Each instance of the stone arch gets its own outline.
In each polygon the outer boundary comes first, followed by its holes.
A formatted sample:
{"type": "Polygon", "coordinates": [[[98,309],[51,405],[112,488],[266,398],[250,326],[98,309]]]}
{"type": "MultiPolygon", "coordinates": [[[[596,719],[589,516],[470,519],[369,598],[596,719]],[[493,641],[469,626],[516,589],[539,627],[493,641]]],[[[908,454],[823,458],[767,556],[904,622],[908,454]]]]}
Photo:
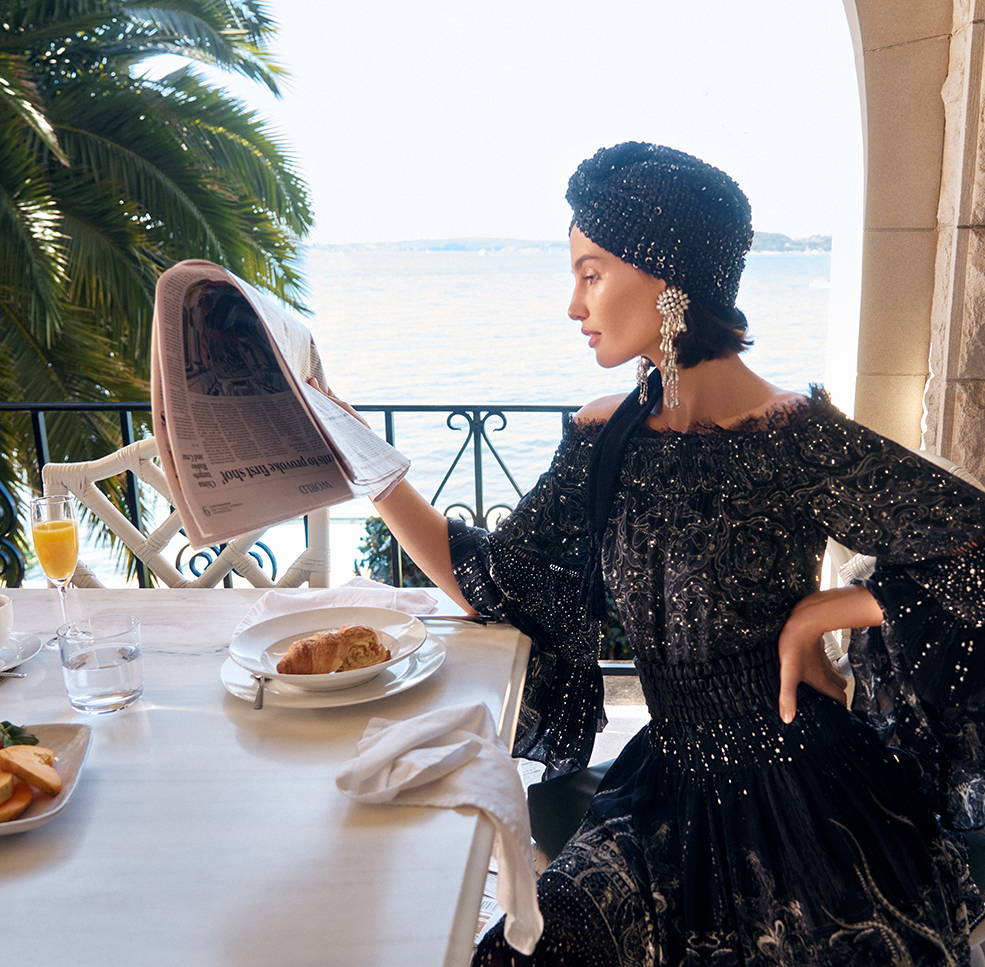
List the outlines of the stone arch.
{"type": "Polygon", "coordinates": [[[855,407],[856,418],[906,445],[925,447],[961,463],[978,476],[985,476],[985,328],[979,323],[985,304],[985,131],[982,121],[985,0],[844,0],[858,63],[864,136],[865,182],[860,314],[855,407]]]}

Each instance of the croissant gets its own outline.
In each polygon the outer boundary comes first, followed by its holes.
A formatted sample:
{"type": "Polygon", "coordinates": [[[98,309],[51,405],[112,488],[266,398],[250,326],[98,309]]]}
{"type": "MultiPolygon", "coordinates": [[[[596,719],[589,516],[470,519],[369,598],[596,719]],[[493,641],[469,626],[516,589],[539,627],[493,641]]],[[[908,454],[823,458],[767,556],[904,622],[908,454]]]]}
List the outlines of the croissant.
{"type": "Polygon", "coordinates": [[[334,672],[340,668],[349,646],[339,633],[331,631],[320,631],[299,639],[291,643],[287,652],[277,665],[277,671],[282,674],[321,674],[334,672]]]}
{"type": "Polygon", "coordinates": [[[370,666],[389,659],[391,655],[389,650],[379,640],[377,633],[371,628],[364,626],[350,626],[342,628],[339,634],[347,642],[348,648],[342,664],[339,670],[343,671],[370,666]]]}
{"type": "Polygon", "coordinates": [[[377,633],[372,629],[365,626],[349,626],[337,631],[326,630],[317,632],[292,642],[287,652],[277,665],[277,671],[282,674],[322,674],[366,667],[387,660],[391,657],[389,649],[380,643],[377,633]]]}

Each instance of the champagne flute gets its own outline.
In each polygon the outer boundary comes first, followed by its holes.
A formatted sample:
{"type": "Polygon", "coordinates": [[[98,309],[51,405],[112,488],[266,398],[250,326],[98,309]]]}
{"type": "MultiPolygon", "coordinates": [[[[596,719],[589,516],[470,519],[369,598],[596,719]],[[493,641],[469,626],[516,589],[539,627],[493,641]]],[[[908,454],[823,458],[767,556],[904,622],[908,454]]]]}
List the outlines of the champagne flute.
{"type": "Polygon", "coordinates": [[[57,590],[63,625],[70,624],[67,605],[67,589],[76,567],[78,559],[78,530],[76,516],[71,497],[66,495],[32,498],[31,505],[31,521],[33,542],[39,562],[45,574],[57,590]]]}

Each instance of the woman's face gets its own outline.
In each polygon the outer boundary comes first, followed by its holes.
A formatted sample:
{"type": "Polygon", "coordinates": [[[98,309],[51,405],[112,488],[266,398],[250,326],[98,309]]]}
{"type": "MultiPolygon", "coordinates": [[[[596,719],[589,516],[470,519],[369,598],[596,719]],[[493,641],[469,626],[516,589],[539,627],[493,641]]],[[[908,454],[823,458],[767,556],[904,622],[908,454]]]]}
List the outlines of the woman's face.
{"type": "Polygon", "coordinates": [[[661,315],[656,308],[656,299],[666,286],[664,281],[655,278],[632,266],[596,245],[575,226],[570,233],[571,266],[574,276],[574,289],[568,312],[570,318],[581,323],[581,330],[596,353],[596,361],[604,368],[614,367],[636,356],[645,355],[658,365],[662,359],[659,349],[661,315]]]}

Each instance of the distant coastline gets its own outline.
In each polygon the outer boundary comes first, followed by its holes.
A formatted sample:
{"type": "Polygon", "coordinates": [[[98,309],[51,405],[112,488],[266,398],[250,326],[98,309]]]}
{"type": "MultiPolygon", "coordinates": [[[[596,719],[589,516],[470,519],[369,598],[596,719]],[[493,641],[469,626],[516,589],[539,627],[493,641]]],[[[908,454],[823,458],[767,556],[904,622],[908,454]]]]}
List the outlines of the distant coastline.
{"type": "MultiPolygon", "coordinates": [[[[568,250],[565,242],[502,238],[467,238],[421,239],[387,242],[335,244],[313,244],[308,247],[312,250],[331,252],[371,252],[378,251],[425,252],[468,252],[480,254],[507,252],[512,254],[523,253],[555,253],[568,250]]],[[[831,252],[831,236],[813,235],[804,238],[794,238],[778,233],[755,232],[751,252],[759,254],[823,254],[831,252]]]]}

